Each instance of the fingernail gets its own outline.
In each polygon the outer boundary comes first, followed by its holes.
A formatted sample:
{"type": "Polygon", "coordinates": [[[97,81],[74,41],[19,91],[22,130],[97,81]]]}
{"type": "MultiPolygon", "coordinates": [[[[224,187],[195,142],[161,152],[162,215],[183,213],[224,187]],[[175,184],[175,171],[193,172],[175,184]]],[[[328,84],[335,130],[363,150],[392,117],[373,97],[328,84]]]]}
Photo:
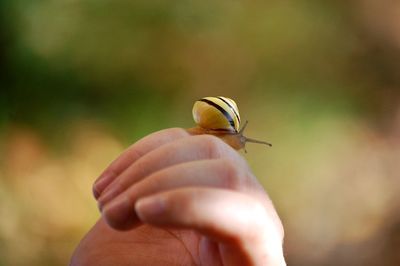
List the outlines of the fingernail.
{"type": "Polygon", "coordinates": [[[98,199],[104,190],[111,182],[114,179],[115,175],[113,172],[107,172],[100,176],[95,182],[93,186],[93,194],[96,199],[98,199]]]}
{"type": "Polygon", "coordinates": [[[141,220],[146,220],[146,218],[157,216],[165,212],[166,207],[165,200],[164,200],[160,197],[154,196],[156,197],[148,197],[140,199],[136,202],[135,207],[136,212],[138,216],[139,216],[141,220]]]}

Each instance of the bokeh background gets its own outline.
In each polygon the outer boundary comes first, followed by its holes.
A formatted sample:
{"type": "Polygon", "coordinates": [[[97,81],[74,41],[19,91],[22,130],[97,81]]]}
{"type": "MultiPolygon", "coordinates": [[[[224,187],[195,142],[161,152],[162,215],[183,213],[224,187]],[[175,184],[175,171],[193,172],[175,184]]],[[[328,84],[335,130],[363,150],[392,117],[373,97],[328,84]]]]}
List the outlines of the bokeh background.
{"type": "Polygon", "coordinates": [[[272,142],[272,149],[249,144],[245,157],[274,201],[286,229],[285,251],[288,265],[400,265],[400,2],[388,0],[317,1],[313,0],[281,1],[253,1],[71,0],[1,0],[0,5],[0,265],[66,265],[78,241],[99,216],[91,191],[91,184],[101,172],[124,148],[147,134],[168,127],[193,127],[191,110],[194,100],[204,96],[223,95],[237,100],[243,119],[249,120],[247,135],[272,142]]]}

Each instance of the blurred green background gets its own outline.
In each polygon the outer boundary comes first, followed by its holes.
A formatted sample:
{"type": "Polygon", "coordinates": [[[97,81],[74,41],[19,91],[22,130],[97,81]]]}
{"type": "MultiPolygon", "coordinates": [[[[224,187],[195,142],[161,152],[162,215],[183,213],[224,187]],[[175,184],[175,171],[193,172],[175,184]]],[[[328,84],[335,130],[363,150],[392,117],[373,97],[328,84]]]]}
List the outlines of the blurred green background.
{"type": "Polygon", "coordinates": [[[244,155],[272,198],[285,226],[285,254],[289,265],[400,265],[400,235],[400,49],[400,2],[387,0],[313,1],[211,1],[43,0],[39,1],[1,0],[0,9],[0,265],[65,265],[78,241],[99,216],[91,191],[91,184],[104,168],[127,146],[149,133],[168,127],[192,127],[191,107],[194,101],[200,97],[222,95],[237,100],[243,119],[250,120],[246,135],[273,142],[273,149],[249,144],[244,155]]]}

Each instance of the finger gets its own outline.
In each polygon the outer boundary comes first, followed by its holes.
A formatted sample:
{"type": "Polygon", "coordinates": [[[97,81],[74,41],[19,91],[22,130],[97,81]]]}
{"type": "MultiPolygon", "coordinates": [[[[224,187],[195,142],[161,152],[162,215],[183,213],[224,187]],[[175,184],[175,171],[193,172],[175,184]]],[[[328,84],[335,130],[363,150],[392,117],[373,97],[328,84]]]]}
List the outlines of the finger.
{"type": "Polygon", "coordinates": [[[243,162],[234,161],[226,158],[221,159],[205,160],[188,162],[165,168],[152,174],[133,185],[105,205],[102,210],[103,216],[111,226],[117,229],[124,230],[129,229],[137,225],[139,221],[133,210],[136,200],[144,196],[183,187],[209,187],[222,188],[240,191],[259,198],[261,201],[265,199],[265,192],[251,173],[245,170],[245,167],[240,166],[243,162]]]}
{"type": "Polygon", "coordinates": [[[207,188],[184,188],[169,191],[142,198],[136,202],[135,209],[141,221],[160,227],[170,227],[195,230],[214,240],[223,244],[220,249],[223,265],[283,265],[276,262],[283,262],[282,237],[279,226],[276,225],[273,218],[275,211],[271,205],[269,209],[250,196],[235,191],[207,188]]]}
{"type": "Polygon", "coordinates": [[[145,177],[157,171],[170,166],[173,165],[191,161],[224,157],[233,158],[238,161],[243,160],[236,151],[218,138],[210,135],[201,135],[182,139],[164,145],[148,153],[139,159],[127,169],[104,190],[101,196],[98,200],[98,204],[101,209],[109,202],[133,184],[139,181],[145,177]]]}
{"type": "Polygon", "coordinates": [[[167,129],[156,132],[145,137],[132,145],[128,148],[115,160],[107,167],[95,182],[93,186],[93,193],[96,199],[97,199],[108,185],[130,165],[138,159],[152,150],[172,141],[185,137],[189,136],[186,130],[179,128],[170,128],[172,129],[167,129]]]}

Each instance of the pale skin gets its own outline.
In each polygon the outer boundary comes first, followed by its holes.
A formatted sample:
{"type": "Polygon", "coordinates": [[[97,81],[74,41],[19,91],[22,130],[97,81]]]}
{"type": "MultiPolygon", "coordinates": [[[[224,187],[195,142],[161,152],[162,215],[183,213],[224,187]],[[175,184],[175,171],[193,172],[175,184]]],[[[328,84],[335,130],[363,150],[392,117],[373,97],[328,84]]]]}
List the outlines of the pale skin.
{"type": "Polygon", "coordinates": [[[149,135],[132,145],[110,164],[94,184],[93,191],[102,215],[100,219],[86,235],[76,249],[71,260],[71,265],[201,265],[207,266],[222,265],[230,266],[263,265],[286,265],[283,254],[283,227],[270,199],[251,171],[242,156],[219,138],[209,135],[191,135],[184,129],[174,128],[160,131],[149,135]]]}

